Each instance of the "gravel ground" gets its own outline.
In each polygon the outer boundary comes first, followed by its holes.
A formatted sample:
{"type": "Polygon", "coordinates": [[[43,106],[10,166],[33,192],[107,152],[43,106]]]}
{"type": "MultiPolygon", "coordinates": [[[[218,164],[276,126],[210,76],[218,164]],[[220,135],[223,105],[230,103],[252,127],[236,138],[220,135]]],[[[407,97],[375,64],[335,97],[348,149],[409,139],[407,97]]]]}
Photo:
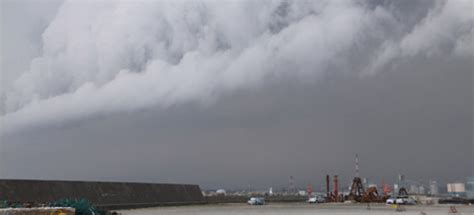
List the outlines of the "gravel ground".
{"type": "MultiPolygon", "coordinates": [[[[442,205],[426,206],[422,205],[416,206],[405,206],[406,211],[398,212],[395,208],[381,204],[370,204],[370,210],[366,204],[333,204],[335,203],[326,204],[312,205],[304,203],[274,203],[263,206],[251,206],[244,204],[228,204],[206,205],[167,207],[161,207],[118,211],[123,215],[156,215],[167,214],[176,215],[185,214],[208,215],[227,214],[231,215],[244,214],[248,215],[257,214],[274,214],[278,215],[289,214],[351,214],[359,215],[368,214],[379,214],[383,215],[387,214],[414,214],[419,215],[424,214],[428,215],[443,214],[448,214],[450,210],[449,205],[442,205]]],[[[474,215],[474,206],[468,206],[457,205],[455,206],[459,214],[468,215],[474,215]]]]}

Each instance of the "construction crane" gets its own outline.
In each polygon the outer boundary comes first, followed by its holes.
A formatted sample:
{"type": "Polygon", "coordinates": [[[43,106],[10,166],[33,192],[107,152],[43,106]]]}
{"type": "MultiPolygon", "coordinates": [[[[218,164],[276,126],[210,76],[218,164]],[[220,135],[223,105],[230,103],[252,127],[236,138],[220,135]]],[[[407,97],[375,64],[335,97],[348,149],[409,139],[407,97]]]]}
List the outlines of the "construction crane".
{"type": "Polygon", "coordinates": [[[380,196],[377,190],[376,187],[372,187],[368,188],[365,192],[362,182],[361,178],[359,176],[359,161],[358,154],[356,154],[355,161],[355,176],[352,182],[352,183],[349,195],[347,196],[347,200],[349,200],[359,202],[383,202],[389,197],[387,196],[380,196]]]}

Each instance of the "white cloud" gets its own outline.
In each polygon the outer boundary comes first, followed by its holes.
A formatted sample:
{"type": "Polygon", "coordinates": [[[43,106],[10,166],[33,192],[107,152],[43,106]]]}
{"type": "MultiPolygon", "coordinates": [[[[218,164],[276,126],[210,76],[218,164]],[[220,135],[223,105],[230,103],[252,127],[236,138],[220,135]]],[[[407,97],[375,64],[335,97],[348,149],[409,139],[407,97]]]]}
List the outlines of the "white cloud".
{"type": "Polygon", "coordinates": [[[373,61],[367,70],[370,73],[375,73],[397,59],[411,57],[418,55],[423,55],[427,57],[442,56],[453,54],[453,53],[464,57],[474,57],[474,48],[472,43],[474,18],[473,13],[473,6],[472,1],[466,0],[456,0],[454,1],[446,1],[440,2],[430,11],[428,15],[409,32],[404,35],[401,39],[396,41],[390,40],[385,42],[376,60],[373,61]]]}
{"type": "MultiPolygon", "coordinates": [[[[32,61],[30,70],[22,75],[6,93],[7,112],[2,118],[7,132],[21,129],[52,125],[104,115],[134,111],[138,109],[159,107],[165,108],[171,105],[189,102],[207,103],[222,94],[237,89],[257,86],[269,76],[295,76],[304,80],[314,80],[329,67],[350,68],[351,53],[373,43],[383,44],[380,56],[374,61],[370,62],[374,71],[401,56],[444,51],[444,44],[456,44],[473,41],[466,33],[472,35],[472,17],[468,1],[450,1],[435,8],[415,29],[399,40],[391,36],[391,29],[397,29],[397,22],[382,6],[371,9],[364,4],[353,1],[252,1],[232,2],[196,1],[191,2],[161,1],[156,2],[106,1],[100,3],[68,1],[62,5],[57,16],[43,34],[43,54],[32,61]],[[384,42],[389,37],[391,42],[384,42]]],[[[458,53],[472,55],[472,49],[463,49],[461,44],[458,53]]],[[[364,48],[369,56],[377,53],[377,48],[364,48]]]]}

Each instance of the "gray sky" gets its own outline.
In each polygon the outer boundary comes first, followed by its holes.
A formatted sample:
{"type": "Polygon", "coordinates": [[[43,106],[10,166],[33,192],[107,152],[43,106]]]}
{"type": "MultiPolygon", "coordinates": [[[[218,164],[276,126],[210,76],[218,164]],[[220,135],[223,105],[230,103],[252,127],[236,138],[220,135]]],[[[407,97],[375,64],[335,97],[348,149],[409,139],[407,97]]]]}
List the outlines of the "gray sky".
{"type": "Polygon", "coordinates": [[[393,181],[399,173],[405,173],[410,180],[436,179],[442,182],[462,180],[473,173],[472,83],[473,59],[473,3],[469,1],[231,1],[224,2],[206,1],[181,2],[163,1],[81,1],[7,1],[1,3],[2,19],[1,114],[0,176],[4,178],[27,178],[197,183],[206,188],[251,186],[260,188],[287,186],[288,176],[293,175],[300,187],[309,182],[318,188],[323,184],[325,174],[339,174],[347,184],[354,173],[354,154],[359,153],[361,174],[374,182],[393,181]]]}

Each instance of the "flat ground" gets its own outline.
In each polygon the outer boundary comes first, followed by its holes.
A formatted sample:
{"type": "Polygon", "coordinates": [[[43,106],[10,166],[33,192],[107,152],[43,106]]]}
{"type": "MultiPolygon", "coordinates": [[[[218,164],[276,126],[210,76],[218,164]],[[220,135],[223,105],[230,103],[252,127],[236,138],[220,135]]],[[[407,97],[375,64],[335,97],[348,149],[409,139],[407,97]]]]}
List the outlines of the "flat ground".
{"type": "MultiPolygon", "coordinates": [[[[367,204],[336,204],[332,203],[326,204],[321,204],[317,205],[304,203],[273,203],[263,206],[251,206],[244,204],[236,204],[231,204],[202,205],[190,206],[166,207],[147,208],[143,209],[126,210],[118,211],[123,215],[142,215],[169,214],[173,215],[190,214],[200,215],[205,214],[209,215],[226,214],[232,215],[243,214],[249,215],[256,214],[274,214],[278,215],[291,214],[354,214],[358,215],[369,214],[406,214],[404,215],[413,214],[419,215],[423,212],[427,215],[444,214],[444,215],[448,214],[450,210],[449,205],[442,205],[426,206],[422,205],[416,206],[405,206],[406,211],[400,212],[396,211],[396,209],[382,204],[371,204],[369,211],[367,204]]],[[[474,206],[455,205],[459,215],[474,215],[474,206]]]]}

